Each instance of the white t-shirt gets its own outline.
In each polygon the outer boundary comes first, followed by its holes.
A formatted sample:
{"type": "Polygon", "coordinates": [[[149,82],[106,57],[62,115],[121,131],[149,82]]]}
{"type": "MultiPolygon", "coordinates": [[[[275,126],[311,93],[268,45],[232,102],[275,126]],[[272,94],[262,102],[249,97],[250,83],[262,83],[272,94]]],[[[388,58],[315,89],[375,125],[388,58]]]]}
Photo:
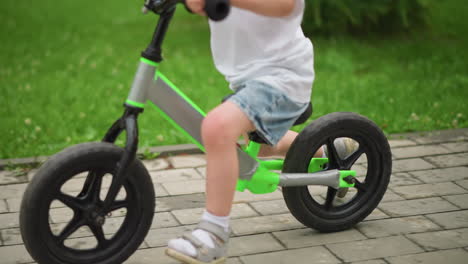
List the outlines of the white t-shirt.
{"type": "Polygon", "coordinates": [[[216,68],[224,75],[232,88],[248,80],[255,80],[263,82],[283,91],[290,96],[292,100],[302,103],[306,103],[310,101],[312,85],[314,79],[313,48],[311,41],[305,37],[300,26],[302,20],[304,8],[304,0],[296,0],[293,13],[286,17],[267,17],[245,10],[233,7],[227,18],[219,22],[210,21],[211,37],[211,48],[216,68]]]}

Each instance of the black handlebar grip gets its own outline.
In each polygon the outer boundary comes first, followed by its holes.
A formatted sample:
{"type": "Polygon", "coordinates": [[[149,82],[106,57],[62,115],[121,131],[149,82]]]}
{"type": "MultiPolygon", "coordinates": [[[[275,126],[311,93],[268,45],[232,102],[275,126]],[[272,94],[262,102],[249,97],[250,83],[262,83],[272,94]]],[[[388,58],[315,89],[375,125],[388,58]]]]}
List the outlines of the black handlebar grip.
{"type": "Polygon", "coordinates": [[[207,15],[211,20],[218,21],[222,20],[227,17],[230,11],[230,5],[229,0],[206,0],[205,3],[205,11],[207,15]]]}

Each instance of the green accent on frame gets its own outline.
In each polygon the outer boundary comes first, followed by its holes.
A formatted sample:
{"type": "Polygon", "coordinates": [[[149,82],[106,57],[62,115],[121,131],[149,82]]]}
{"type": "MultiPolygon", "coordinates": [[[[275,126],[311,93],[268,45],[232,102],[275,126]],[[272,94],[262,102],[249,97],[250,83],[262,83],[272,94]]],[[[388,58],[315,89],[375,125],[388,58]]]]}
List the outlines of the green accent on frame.
{"type": "Polygon", "coordinates": [[[251,192],[255,194],[262,194],[274,192],[277,188],[280,180],[279,174],[271,171],[261,165],[260,165],[255,173],[250,180],[238,179],[236,189],[241,192],[247,189],[251,192]]]}
{"type": "Polygon", "coordinates": [[[125,103],[128,105],[139,108],[143,108],[145,107],[145,103],[140,103],[135,101],[129,100],[127,99],[125,103]]]}
{"type": "Polygon", "coordinates": [[[356,171],[351,170],[347,171],[345,170],[341,170],[340,173],[340,180],[339,187],[342,188],[346,188],[353,187],[356,185],[353,183],[350,184],[343,179],[349,176],[356,177],[356,171]]]}
{"type": "Polygon", "coordinates": [[[141,56],[140,61],[147,64],[151,66],[157,67],[159,65],[158,63],[142,57],[141,56]]]}
{"type": "Polygon", "coordinates": [[[153,103],[151,103],[151,104],[161,116],[165,119],[177,129],[184,135],[188,138],[195,144],[204,152],[205,152],[205,149],[203,145],[195,139],[184,129],[178,124],[170,117],[163,111],[157,106],[153,103]]]}
{"type": "Polygon", "coordinates": [[[165,82],[180,96],[186,101],[203,116],[207,116],[206,115],[202,109],[197,105],[180,90],[166,77],[160,72],[158,71],[156,74],[155,79],[160,78],[165,82]]]}
{"type": "Polygon", "coordinates": [[[312,158],[311,162],[309,163],[308,170],[309,173],[314,172],[316,172],[324,170],[325,166],[328,162],[328,158],[312,158]]]}

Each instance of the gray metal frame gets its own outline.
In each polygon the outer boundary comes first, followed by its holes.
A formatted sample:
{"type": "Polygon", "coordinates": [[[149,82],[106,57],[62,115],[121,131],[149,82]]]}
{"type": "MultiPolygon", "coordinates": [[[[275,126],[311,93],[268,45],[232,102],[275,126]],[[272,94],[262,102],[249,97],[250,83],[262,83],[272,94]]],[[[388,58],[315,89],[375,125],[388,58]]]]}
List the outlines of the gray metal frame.
{"type": "MultiPolygon", "coordinates": [[[[156,72],[156,66],[150,65],[144,62],[140,62],[136,74],[128,99],[133,102],[144,104],[149,100],[154,104],[193,138],[202,147],[201,124],[204,117],[204,114],[197,110],[198,107],[186,100],[186,96],[179,91],[176,91],[171,85],[161,78],[155,78],[156,72]]],[[[325,185],[335,188],[339,188],[339,171],[325,171],[324,172],[293,174],[280,174],[280,181],[279,186],[325,185]]],[[[239,163],[240,179],[249,180],[256,171],[259,165],[258,161],[247,154],[241,148],[237,149],[239,163]]]]}

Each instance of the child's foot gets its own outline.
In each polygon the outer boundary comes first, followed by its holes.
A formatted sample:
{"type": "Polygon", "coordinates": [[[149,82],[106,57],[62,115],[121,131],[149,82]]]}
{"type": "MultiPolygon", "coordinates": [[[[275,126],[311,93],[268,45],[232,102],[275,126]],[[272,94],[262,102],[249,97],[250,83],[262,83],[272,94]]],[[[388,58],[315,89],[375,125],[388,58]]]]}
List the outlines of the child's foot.
{"type": "MultiPolygon", "coordinates": [[[[339,138],[335,140],[334,144],[337,152],[340,158],[343,159],[345,158],[357,150],[358,146],[358,145],[353,139],[349,138],[339,138]]],[[[336,195],[340,198],[344,198],[345,197],[347,193],[349,188],[339,188],[336,195]]],[[[328,155],[327,150],[325,145],[325,152],[328,157],[328,155]]]]}
{"type": "Polygon", "coordinates": [[[183,263],[196,264],[214,264],[225,263],[227,256],[227,244],[229,237],[229,233],[223,227],[208,221],[202,221],[195,230],[184,234],[181,238],[170,240],[166,252],[167,255],[176,259],[183,263]]]}

